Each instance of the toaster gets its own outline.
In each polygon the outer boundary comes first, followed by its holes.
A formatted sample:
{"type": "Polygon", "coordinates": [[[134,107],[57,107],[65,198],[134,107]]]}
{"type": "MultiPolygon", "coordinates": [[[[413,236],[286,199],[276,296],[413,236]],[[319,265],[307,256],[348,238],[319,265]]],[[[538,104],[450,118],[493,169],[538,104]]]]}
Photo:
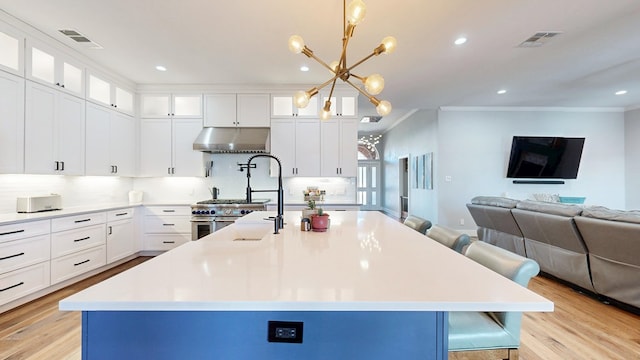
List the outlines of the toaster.
{"type": "Polygon", "coordinates": [[[57,194],[50,194],[50,195],[19,197],[17,199],[17,213],[32,213],[45,211],[58,210],[62,209],[61,204],[61,196],[57,194]]]}

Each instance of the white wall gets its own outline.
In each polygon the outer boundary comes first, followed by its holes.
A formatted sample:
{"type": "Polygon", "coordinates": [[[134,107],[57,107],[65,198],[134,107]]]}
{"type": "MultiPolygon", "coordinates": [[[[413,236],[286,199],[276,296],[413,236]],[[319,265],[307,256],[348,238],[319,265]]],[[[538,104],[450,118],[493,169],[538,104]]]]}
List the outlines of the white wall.
{"type": "Polygon", "coordinates": [[[16,197],[23,196],[44,195],[54,193],[62,195],[62,208],[87,205],[128,202],[128,192],[133,188],[133,180],[129,178],[114,177],[82,176],[40,175],[0,175],[0,213],[14,213],[16,209],[16,197]]]}
{"type": "Polygon", "coordinates": [[[625,113],[625,135],[626,171],[626,205],[627,209],[640,209],[640,135],[640,109],[625,113]]]}
{"type": "MultiPolygon", "coordinates": [[[[437,130],[438,126],[436,110],[423,110],[416,113],[389,131],[383,134],[381,142],[383,164],[382,175],[383,195],[382,204],[386,214],[399,217],[400,213],[399,192],[399,158],[407,156],[410,160],[410,170],[409,174],[411,178],[413,166],[413,157],[434,151],[434,169],[437,169],[438,156],[436,151],[438,146],[437,130]]],[[[409,195],[409,213],[428,219],[434,223],[438,221],[437,204],[437,188],[434,182],[434,189],[430,190],[413,188],[410,180],[409,195]]],[[[434,181],[436,175],[434,172],[434,181]]]]}
{"type": "Polygon", "coordinates": [[[621,209],[625,209],[625,128],[624,113],[620,112],[554,110],[528,111],[531,109],[483,111],[479,109],[442,109],[438,116],[438,164],[436,186],[438,186],[438,217],[442,224],[462,229],[469,229],[475,226],[465,206],[476,195],[494,195],[525,199],[536,193],[550,193],[568,196],[586,196],[586,204],[595,204],[621,209]],[[513,135],[532,136],[570,136],[586,138],[577,180],[567,180],[565,185],[531,185],[515,184],[505,176],[513,135]],[[446,176],[452,177],[450,182],[445,181],[446,176]],[[465,225],[460,225],[461,219],[465,225]]]}

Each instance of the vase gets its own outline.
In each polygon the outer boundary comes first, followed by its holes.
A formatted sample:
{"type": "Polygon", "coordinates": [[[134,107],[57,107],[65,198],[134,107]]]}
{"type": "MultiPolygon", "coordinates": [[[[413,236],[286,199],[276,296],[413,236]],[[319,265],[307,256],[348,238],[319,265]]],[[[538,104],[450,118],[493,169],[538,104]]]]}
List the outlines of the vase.
{"type": "Polygon", "coordinates": [[[311,216],[311,226],[313,231],[320,232],[325,232],[328,228],[329,219],[329,215],[328,214],[318,215],[316,214],[311,216]]]}

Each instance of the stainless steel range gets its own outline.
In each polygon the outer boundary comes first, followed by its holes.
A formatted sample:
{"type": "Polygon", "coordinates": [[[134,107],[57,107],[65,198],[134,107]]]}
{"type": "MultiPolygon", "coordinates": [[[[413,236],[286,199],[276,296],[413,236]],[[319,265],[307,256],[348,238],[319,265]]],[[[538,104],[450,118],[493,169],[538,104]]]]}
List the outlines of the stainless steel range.
{"type": "Polygon", "coordinates": [[[191,219],[192,227],[192,240],[197,240],[226,226],[230,225],[237,219],[254,211],[265,211],[268,199],[254,199],[249,203],[244,199],[210,199],[191,205],[192,215],[191,219]]]}

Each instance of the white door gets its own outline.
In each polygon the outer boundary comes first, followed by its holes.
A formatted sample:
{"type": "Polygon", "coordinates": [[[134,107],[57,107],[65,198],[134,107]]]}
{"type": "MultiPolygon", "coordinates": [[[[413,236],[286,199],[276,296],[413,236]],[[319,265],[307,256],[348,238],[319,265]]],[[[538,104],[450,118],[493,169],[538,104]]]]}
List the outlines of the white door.
{"type": "Polygon", "coordinates": [[[172,140],[171,119],[144,119],[141,121],[140,148],[140,165],[139,167],[141,176],[167,176],[171,175],[172,161],[172,140]]]}
{"type": "Polygon", "coordinates": [[[85,175],[85,100],[69,95],[63,94],[59,94],[57,106],[56,121],[57,135],[55,141],[56,152],[57,156],[55,160],[61,162],[60,167],[60,173],[67,175],[85,175]]]}
{"type": "Polygon", "coordinates": [[[237,94],[237,125],[241,127],[270,127],[270,117],[269,94],[237,94]]]}
{"type": "Polygon", "coordinates": [[[116,261],[132,254],[135,252],[134,225],[133,220],[129,219],[109,223],[107,229],[107,256],[107,264],[116,261]]]}
{"type": "Polygon", "coordinates": [[[135,162],[133,154],[135,153],[135,118],[126,115],[111,111],[111,119],[109,137],[110,166],[114,166],[114,174],[120,176],[133,176],[135,173],[135,162]]]}
{"type": "Polygon", "coordinates": [[[113,170],[110,158],[110,141],[109,137],[110,131],[110,110],[101,106],[87,102],[86,107],[86,156],[85,171],[86,175],[102,176],[107,175],[111,175],[113,170]]]}
{"type": "Polygon", "coordinates": [[[357,202],[361,204],[360,210],[380,210],[381,206],[380,201],[381,197],[380,186],[380,161],[374,160],[360,160],[358,163],[357,190],[357,202]]]}
{"type": "Polygon", "coordinates": [[[28,81],[26,85],[25,131],[25,172],[28,174],[52,174],[57,173],[54,150],[54,138],[57,131],[55,124],[57,90],[28,81]]]}
{"type": "Polygon", "coordinates": [[[237,127],[237,106],[236,93],[233,94],[213,94],[205,96],[204,123],[204,127],[237,127]]]}
{"type": "Polygon", "coordinates": [[[296,176],[320,176],[320,154],[321,150],[320,141],[320,120],[316,119],[296,119],[296,133],[295,137],[296,147],[295,153],[296,159],[296,176]]]}
{"type": "Polygon", "coordinates": [[[203,164],[203,154],[199,151],[193,150],[193,143],[196,138],[202,129],[202,119],[173,119],[172,133],[173,139],[173,168],[172,175],[179,176],[202,176],[204,167],[203,164]]]}
{"type": "Polygon", "coordinates": [[[340,136],[340,176],[347,177],[357,177],[358,157],[358,119],[341,119],[340,136]]]}
{"type": "Polygon", "coordinates": [[[0,72],[0,173],[9,173],[18,174],[24,172],[24,79],[20,78],[16,76],[0,72]]]}
{"type": "MultiPolygon", "coordinates": [[[[291,119],[273,119],[271,126],[271,155],[275,156],[281,161],[283,177],[291,177],[296,175],[296,166],[295,145],[296,143],[295,120],[291,119]]],[[[277,176],[278,172],[277,163],[273,160],[271,163],[271,176],[277,176]]]]}
{"type": "Polygon", "coordinates": [[[321,176],[340,176],[341,159],[340,138],[340,121],[336,119],[326,120],[321,122],[321,138],[322,142],[321,146],[322,150],[321,155],[321,176]]]}

